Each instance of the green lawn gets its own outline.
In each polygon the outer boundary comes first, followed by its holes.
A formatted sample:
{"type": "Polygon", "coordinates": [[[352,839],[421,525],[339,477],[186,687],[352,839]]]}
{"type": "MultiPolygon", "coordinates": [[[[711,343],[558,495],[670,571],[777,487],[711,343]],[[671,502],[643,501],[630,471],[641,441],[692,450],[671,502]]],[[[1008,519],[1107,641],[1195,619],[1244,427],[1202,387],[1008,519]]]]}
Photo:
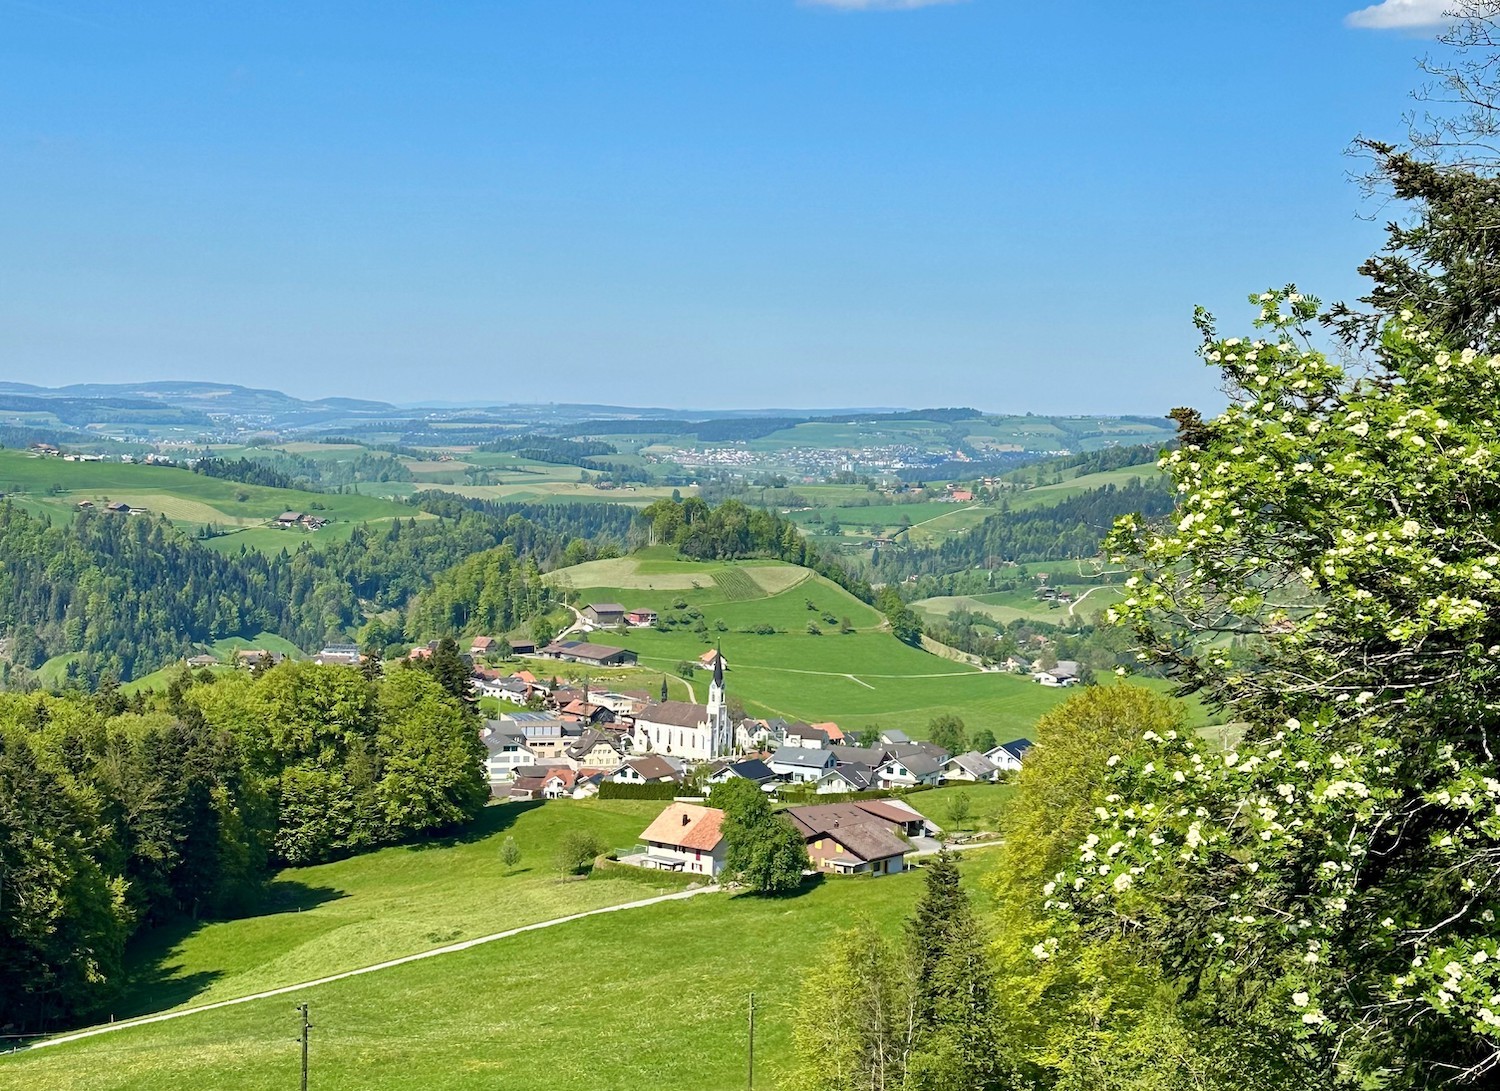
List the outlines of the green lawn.
{"type": "MultiPolygon", "coordinates": [[[[830,933],[862,913],[895,934],[920,894],[922,879],[916,872],[876,880],[823,880],[793,898],[768,899],[720,894],[596,917],[324,986],[0,1059],[0,1086],[70,1091],[236,1087],[237,1091],[269,1091],[296,1085],[299,1060],[297,1003],[309,1003],[313,1025],[310,1086],[378,1091],[457,1091],[472,1088],[568,1088],[628,1091],[651,1087],[730,1091],[745,1085],[747,997],[756,995],[756,1087],[783,1086],[800,980],[815,968],[830,933]]],[[[497,926],[509,912],[498,898],[479,911],[497,926]]],[[[962,865],[970,885],[987,864],[978,852],[962,865]]],[[[569,893],[589,890],[592,882],[567,885],[569,893]]]]}
{"type": "Polygon", "coordinates": [[[130,952],[132,983],[113,1011],[117,1018],[204,1003],[303,981],[525,924],[681,888],[679,879],[634,873],[627,878],[594,878],[585,882],[560,880],[552,866],[552,852],[563,831],[578,828],[595,831],[612,849],[629,848],[664,804],[648,801],[561,801],[493,804],[461,838],[386,849],[329,864],[283,871],[276,877],[264,904],[239,919],[160,929],[138,938],[130,952]],[[505,836],[514,836],[523,855],[517,872],[507,875],[498,855],[505,836]]]}

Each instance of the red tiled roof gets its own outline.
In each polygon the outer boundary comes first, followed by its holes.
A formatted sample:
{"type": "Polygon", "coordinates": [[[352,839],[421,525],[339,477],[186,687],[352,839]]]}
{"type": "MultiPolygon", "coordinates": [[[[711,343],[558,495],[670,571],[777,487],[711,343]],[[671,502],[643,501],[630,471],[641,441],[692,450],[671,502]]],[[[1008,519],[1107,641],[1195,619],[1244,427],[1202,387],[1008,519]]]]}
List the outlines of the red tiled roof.
{"type": "Polygon", "coordinates": [[[640,836],[643,841],[681,848],[711,851],[722,841],[722,823],[725,815],[722,810],[683,803],[674,803],[661,813],[640,836]]]}

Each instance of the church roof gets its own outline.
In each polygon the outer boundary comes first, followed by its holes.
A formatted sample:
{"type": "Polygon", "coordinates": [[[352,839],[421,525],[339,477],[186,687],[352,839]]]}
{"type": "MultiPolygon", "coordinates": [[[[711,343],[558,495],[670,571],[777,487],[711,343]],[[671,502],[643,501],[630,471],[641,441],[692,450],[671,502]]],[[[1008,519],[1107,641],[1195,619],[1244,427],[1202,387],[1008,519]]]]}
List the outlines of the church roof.
{"type": "Polygon", "coordinates": [[[644,723],[696,728],[704,726],[710,721],[707,705],[685,702],[668,701],[649,704],[635,715],[637,725],[644,723]]]}

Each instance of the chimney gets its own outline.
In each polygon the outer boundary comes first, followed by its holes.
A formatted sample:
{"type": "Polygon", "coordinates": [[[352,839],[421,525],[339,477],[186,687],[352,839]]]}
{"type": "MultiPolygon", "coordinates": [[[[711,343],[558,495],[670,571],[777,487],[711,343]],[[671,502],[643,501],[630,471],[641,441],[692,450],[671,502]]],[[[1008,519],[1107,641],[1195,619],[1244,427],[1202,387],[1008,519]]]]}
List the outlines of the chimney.
{"type": "Polygon", "coordinates": [[[681,818],[681,822],[684,827],[690,823],[690,816],[684,813],[681,818]]]}

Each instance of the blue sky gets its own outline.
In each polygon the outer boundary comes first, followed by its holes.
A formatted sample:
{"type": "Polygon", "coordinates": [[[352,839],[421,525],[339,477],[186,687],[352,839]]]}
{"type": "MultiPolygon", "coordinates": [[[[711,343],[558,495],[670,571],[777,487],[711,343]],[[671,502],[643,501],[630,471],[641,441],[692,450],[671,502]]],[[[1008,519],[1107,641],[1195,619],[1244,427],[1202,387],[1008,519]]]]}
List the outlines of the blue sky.
{"type": "Polygon", "coordinates": [[[0,0],[0,378],[41,383],[201,378],[280,388],[301,396],[354,395],[396,400],[579,401],[717,407],[971,404],[994,411],[1160,413],[1177,404],[1218,405],[1213,377],[1193,355],[1192,306],[1203,303],[1237,326],[1246,293],[1289,281],[1328,300],[1359,294],[1355,266],[1380,243],[1343,151],[1357,133],[1397,138],[1434,0],[1389,0],[1370,9],[1326,0],[968,0],[932,4],[914,0],[514,0],[486,3],[82,3],[0,0]]]}

